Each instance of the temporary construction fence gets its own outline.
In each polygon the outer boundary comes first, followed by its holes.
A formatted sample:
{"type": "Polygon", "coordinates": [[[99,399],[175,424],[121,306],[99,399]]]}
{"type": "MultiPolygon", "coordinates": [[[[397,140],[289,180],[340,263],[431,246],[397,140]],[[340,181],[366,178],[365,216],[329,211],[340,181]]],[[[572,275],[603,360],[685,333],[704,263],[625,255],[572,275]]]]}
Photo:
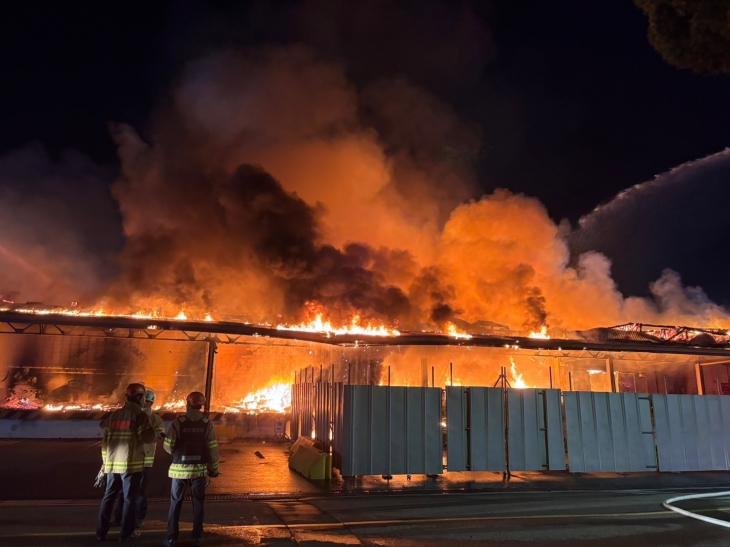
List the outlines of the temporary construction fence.
{"type": "Polygon", "coordinates": [[[344,476],[414,474],[436,475],[447,471],[532,471],[617,472],[730,470],[730,414],[730,397],[687,395],[649,395],[629,393],[564,392],[554,389],[526,389],[449,386],[444,388],[356,385],[331,382],[305,382],[292,385],[292,438],[310,436],[319,442],[323,451],[332,454],[332,464],[344,476]]]}
{"type": "Polygon", "coordinates": [[[579,392],[564,392],[565,419],[568,454],[571,472],[641,472],[657,470],[651,417],[651,406],[649,396],[629,393],[579,392]]]}
{"type": "Polygon", "coordinates": [[[474,387],[446,387],[447,464],[450,471],[565,470],[565,462],[559,389],[513,389],[474,387]]]}
{"type": "Polygon", "coordinates": [[[710,471],[730,469],[730,397],[717,395],[670,395],[653,395],[654,417],[659,469],[663,471],[710,471]]]}

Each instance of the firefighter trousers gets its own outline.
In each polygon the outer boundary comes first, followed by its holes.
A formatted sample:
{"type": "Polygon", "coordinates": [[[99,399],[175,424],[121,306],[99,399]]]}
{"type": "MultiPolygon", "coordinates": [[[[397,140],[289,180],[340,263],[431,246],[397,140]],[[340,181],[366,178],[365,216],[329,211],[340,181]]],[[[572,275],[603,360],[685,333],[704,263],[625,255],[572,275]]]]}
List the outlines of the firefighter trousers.
{"type": "Polygon", "coordinates": [[[125,539],[131,536],[135,530],[136,508],[136,502],[140,484],[143,477],[143,472],[133,473],[108,473],[106,490],[102,499],[97,522],[97,535],[105,538],[109,530],[114,503],[120,491],[123,490],[124,502],[121,526],[120,539],[125,539]]]}
{"type": "MultiPolygon", "coordinates": [[[[136,503],[136,521],[142,521],[146,518],[147,510],[147,489],[149,481],[149,477],[152,467],[144,467],[142,479],[140,483],[136,503]]],[[[114,522],[121,524],[123,520],[124,494],[123,490],[120,490],[114,512],[114,522]]]]}
{"type": "Polygon", "coordinates": [[[191,479],[172,479],[171,494],[171,501],[168,519],[167,534],[167,539],[177,540],[179,533],[179,522],[182,505],[186,488],[189,484],[191,490],[193,503],[193,529],[191,535],[192,539],[197,539],[202,538],[203,529],[204,505],[206,477],[199,477],[191,479]]]}

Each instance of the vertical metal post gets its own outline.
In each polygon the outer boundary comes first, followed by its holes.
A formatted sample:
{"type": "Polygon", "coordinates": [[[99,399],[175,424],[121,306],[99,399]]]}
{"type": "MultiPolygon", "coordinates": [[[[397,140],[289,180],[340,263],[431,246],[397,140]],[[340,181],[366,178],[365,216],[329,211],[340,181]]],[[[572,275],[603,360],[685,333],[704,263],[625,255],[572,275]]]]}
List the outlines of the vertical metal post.
{"type": "Polygon", "coordinates": [[[350,385],[351,385],[351,364],[352,363],[348,362],[348,367],[347,384],[350,385]]]}
{"type": "Polygon", "coordinates": [[[208,344],[207,367],[206,371],[205,392],[206,405],[205,406],[206,415],[210,414],[212,391],[212,387],[214,368],[215,355],[217,352],[217,345],[214,337],[207,338],[208,344]]]}
{"type": "Polygon", "coordinates": [[[432,366],[432,387],[435,387],[435,368],[436,367],[432,366]]]}
{"type": "Polygon", "coordinates": [[[553,380],[552,367],[550,364],[549,369],[549,385],[552,390],[553,387],[553,380]]]}
{"type": "Polygon", "coordinates": [[[323,365],[320,365],[320,372],[319,383],[322,383],[323,381],[323,365]]]}
{"type": "Polygon", "coordinates": [[[616,392],[617,390],[615,374],[613,366],[612,358],[608,357],[606,360],[606,371],[609,377],[611,384],[611,392],[616,392]]]}
{"type": "MultiPolygon", "coordinates": [[[[698,363],[695,364],[695,369],[697,385],[698,394],[703,395],[705,391],[704,386],[704,380],[701,365],[698,363]]],[[[665,386],[666,384],[666,374],[665,376],[665,386]]]]}
{"type": "Polygon", "coordinates": [[[573,391],[573,373],[572,371],[568,371],[569,383],[569,391],[573,391]]]}
{"type": "Polygon", "coordinates": [[[511,478],[511,472],[509,460],[509,407],[507,387],[506,366],[501,366],[501,375],[502,403],[504,411],[504,438],[505,460],[505,470],[503,474],[503,479],[507,479],[511,478]]]}
{"type": "Polygon", "coordinates": [[[450,386],[454,387],[453,386],[453,362],[450,361],[450,386]]]}

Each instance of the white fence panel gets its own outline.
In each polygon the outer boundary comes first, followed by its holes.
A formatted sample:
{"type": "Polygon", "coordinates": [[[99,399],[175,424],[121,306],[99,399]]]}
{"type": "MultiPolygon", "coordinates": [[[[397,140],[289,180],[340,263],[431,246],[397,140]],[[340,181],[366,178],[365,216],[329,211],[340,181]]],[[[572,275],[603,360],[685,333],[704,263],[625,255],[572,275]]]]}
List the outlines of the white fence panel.
{"type": "Polygon", "coordinates": [[[651,416],[648,396],[642,396],[632,393],[566,392],[564,396],[565,418],[570,472],[641,472],[656,470],[656,461],[651,424],[651,416]]]}
{"type": "Polygon", "coordinates": [[[527,470],[566,470],[562,420],[562,412],[560,400],[560,391],[556,389],[507,389],[508,426],[508,457],[510,471],[527,470]]]}
{"type": "Polygon", "coordinates": [[[441,390],[437,388],[370,386],[344,386],[344,415],[341,472],[343,476],[368,475],[417,474],[442,474],[441,390]]]}
{"type": "Polygon", "coordinates": [[[659,471],[697,471],[730,470],[730,397],[711,395],[652,395],[654,414],[659,471]]]}
{"type": "Polygon", "coordinates": [[[446,387],[447,405],[447,462],[449,471],[502,471],[506,470],[505,449],[504,392],[499,388],[473,387],[446,387]]]}

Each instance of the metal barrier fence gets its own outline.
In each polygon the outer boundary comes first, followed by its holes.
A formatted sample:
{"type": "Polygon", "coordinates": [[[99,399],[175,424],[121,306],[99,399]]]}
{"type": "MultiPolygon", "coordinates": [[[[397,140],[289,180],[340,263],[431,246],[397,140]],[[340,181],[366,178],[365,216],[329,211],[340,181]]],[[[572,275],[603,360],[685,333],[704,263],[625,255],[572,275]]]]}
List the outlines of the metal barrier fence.
{"type": "Polygon", "coordinates": [[[560,391],[555,389],[507,389],[508,426],[507,431],[508,470],[534,471],[555,470],[566,470],[560,398],[560,391]]]}
{"type": "Polygon", "coordinates": [[[730,397],[715,395],[653,395],[653,401],[657,452],[660,471],[699,471],[730,470],[730,397]]]}
{"type": "Polygon", "coordinates": [[[564,392],[553,389],[514,389],[449,386],[443,391],[439,388],[351,385],[328,382],[295,383],[292,387],[292,440],[301,435],[313,436],[333,458],[333,465],[343,476],[411,474],[437,475],[444,471],[539,471],[568,469],[572,472],[626,472],[730,470],[730,414],[730,397],[687,395],[648,395],[628,393],[564,392]]]}
{"type": "Polygon", "coordinates": [[[343,392],[343,436],[334,443],[333,450],[338,456],[342,476],[368,475],[421,474],[432,475],[442,473],[441,389],[435,388],[422,388],[346,385],[343,392]]]}
{"type": "Polygon", "coordinates": [[[565,392],[564,397],[565,418],[569,464],[571,472],[639,472],[653,471],[657,469],[652,426],[650,400],[648,395],[640,395],[629,393],[577,392],[565,392]]]}
{"type": "Polygon", "coordinates": [[[506,467],[506,459],[505,444],[506,434],[504,414],[505,410],[504,400],[505,394],[503,388],[469,387],[450,387],[446,388],[447,457],[448,471],[504,471],[506,467]]]}
{"type": "Polygon", "coordinates": [[[317,382],[292,385],[292,400],[291,431],[293,441],[300,436],[311,437],[321,444],[322,450],[332,454],[333,464],[344,476],[367,475],[420,474],[435,475],[443,472],[441,414],[441,390],[437,388],[416,388],[358,385],[345,385],[338,383],[317,382]]]}

